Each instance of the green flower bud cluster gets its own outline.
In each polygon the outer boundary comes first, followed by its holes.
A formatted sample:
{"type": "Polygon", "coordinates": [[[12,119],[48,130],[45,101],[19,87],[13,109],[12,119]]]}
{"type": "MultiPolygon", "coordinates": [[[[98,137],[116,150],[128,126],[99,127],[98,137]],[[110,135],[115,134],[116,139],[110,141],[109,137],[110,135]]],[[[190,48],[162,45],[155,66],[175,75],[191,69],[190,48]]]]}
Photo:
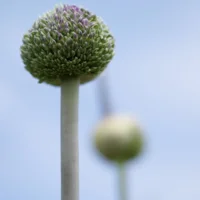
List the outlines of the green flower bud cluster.
{"type": "Polygon", "coordinates": [[[107,159],[115,162],[122,163],[128,161],[137,157],[141,152],[143,148],[143,141],[142,130],[134,120],[128,116],[109,116],[99,123],[95,131],[95,144],[98,151],[107,159]]]}
{"type": "Polygon", "coordinates": [[[34,77],[38,79],[40,83],[44,82],[52,85],[59,86],[62,80],[70,78],[79,77],[81,82],[82,83],[87,82],[93,79],[103,71],[114,56],[114,39],[108,28],[99,17],[82,8],[72,5],[60,5],[46,13],[35,22],[30,30],[23,36],[23,43],[21,47],[21,56],[26,68],[31,74],[34,77]]]}

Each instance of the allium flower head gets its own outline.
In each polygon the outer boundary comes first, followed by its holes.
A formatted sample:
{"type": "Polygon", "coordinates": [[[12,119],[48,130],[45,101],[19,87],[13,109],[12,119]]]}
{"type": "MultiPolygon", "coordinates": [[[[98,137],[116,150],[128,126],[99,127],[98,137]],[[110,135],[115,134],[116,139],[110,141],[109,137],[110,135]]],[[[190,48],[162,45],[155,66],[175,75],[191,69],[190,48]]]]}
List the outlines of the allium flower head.
{"type": "Polygon", "coordinates": [[[120,162],[125,162],[135,158],[140,154],[143,148],[143,138],[142,131],[137,122],[130,117],[128,116],[123,116],[119,115],[121,116],[110,116],[101,121],[96,128],[95,133],[95,144],[98,151],[106,158],[111,161],[120,162]]]}
{"type": "Polygon", "coordinates": [[[76,77],[80,77],[81,83],[87,82],[93,79],[103,71],[114,56],[114,39],[107,27],[100,18],[85,9],[72,5],[60,5],[46,13],[35,22],[30,30],[23,36],[23,43],[21,47],[21,56],[26,68],[35,78],[39,79],[39,82],[45,82],[49,84],[58,86],[61,84],[61,80],[76,77]]]}

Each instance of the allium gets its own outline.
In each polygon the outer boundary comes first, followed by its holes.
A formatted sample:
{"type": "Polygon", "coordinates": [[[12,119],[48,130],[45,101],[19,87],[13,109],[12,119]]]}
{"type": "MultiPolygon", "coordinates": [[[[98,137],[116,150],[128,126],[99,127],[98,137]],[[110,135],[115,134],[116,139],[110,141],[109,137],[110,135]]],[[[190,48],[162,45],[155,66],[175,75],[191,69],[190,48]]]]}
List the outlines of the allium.
{"type": "Polygon", "coordinates": [[[138,124],[131,118],[128,116],[124,116],[118,115],[120,116],[111,116],[107,117],[102,121],[100,122],[96,128],[95,133],[95,144],[98,151],[106,158],[111,161],[112,161],[119,163],[123,163],[132,159],[136,158],[141,152],[143,148],[143,138],[142,131],[138,124]]]}
{"type": "Polygon", "coordinates": [[[87,82],[98,76],[103,71],[114,56],[114,39],[108,28],[99,17],[84,9],[73,5],[60,5],[46,13],[35,22],[30,30],[23,36],[23,43],[21,47],[21,56],[26,68],[31,74],[34,77],[38,79],[40,83],[44,82],[52,85],[59,86],[61,85],[61,80],[65,80],[69,78],[74,78],[79,77],[81,83],[87,82]]]}

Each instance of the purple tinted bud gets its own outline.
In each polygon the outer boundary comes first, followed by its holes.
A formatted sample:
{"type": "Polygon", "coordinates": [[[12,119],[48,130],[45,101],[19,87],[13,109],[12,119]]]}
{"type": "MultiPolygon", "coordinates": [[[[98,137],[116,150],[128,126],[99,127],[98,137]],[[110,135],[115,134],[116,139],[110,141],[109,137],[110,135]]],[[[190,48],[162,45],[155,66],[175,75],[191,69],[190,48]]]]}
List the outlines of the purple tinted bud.
{"type": "Polygon", "coordinates": [[[70,9],[74,12],[79,12],[80,10],[77,6],[73,5],[69,7],[71,8],[70,9]]]}
{"type": "Polygon", "coordinates": [[[62,30],[61,29],[61,26],[59,24],[58,26],[58,31],[62,30]]]}
{"type": "Polygon", "coordinates": [[[87,20],[86,18],[82,20],[82,24],[85,26],[89,25],[88,24],[88,18],[87,20]]]}
{"type": "Polygon", "coordinates": [[[57,14],[61,13],[61,9],[57,8],[56,9],[56,13],[59,13],[57,14]]]}
{"type": "Polygon", "coordinates": [[[50,28],[51,27],[53,26],[53,22],[49,22],[48,24],[50,28]]]}
{"type": "Polygon", "coordinates": [[[62,35],[59,31],[55,30],[55,32],[58,38],[60,39],[62,35]]]}
{"type": "Polygon", "coordinates": [[[57,22],[59,19],[58,15],[55,15],[54,18],[57,22]]]}
{"type": "Polygon", "coordinates": [[[80,9],[79,8],[75,6],[75,10],[76,12],[80,12],[80,9]]]}
{"type": "Polygon", "coordinates": [[[64,21],[61,17],[59,21],[61,23],[63,23],[64,21]]]}
{"type": "Polygon", "coordinates": [[[72,33],[74,38],[77,39],[78,37],[76,33],[74,32],[72,33]]]}
{"type": "Polygon", "coordinates": [[[67,16],[67,11],[63,11],[63,16],[67,16]]]}
{"type": "Polygon", "coordinates": [[[73,6],[70,6],[67,8],[71,11],[73,11],[73,6]]]}
{"type": "Polygon", "coordinates": [[[58,39],[60,40],[62,36],[62,34],[58,32],[57,35],[58,33],[58,39]]]}
{"type": "Polygon", "coordinates": [[[67,5],[64,5],[63,10],[63,11],[67,11],[67,5]]]}
{"type": "Polygon", "coordinates": [[[80,15],[80,14],[76,12],[75,14],[74,12],[74,17],[75,19],[79,19],[80,15]]]}

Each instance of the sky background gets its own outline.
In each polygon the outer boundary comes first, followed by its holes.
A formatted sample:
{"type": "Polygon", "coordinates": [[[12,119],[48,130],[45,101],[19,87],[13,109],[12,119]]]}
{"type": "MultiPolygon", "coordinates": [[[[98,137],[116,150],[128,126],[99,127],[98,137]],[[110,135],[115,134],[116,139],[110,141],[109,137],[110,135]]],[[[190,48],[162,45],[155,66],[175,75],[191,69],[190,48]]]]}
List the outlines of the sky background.
{"type": "MultiPolygon", "coordinates": [[[[109,77],[109,83],[115,111],[124,113],[129,112],[139,120],[145,131],[147,145],[142,158],[128,165],[129,187],[129,199],[142,200],[200,200],[200,192],[200,89],[200,4],[200,0],[138,0],[108,1],[80,0],[78,1],[63,1],[63,3],[80,5],[101,16],[109,27],[116,39],[116,55],[106,71],[109,77]]],[[[0,200],[51,200],[60,199],[60,89],[43,84],[39,85],[36,80],[28,73],[24,69],[19,50],[23,35],[32,25],[38,16],[52,8],[59,2],[55,0],[32,1],[18,0],[0,0],[1,4],[0,21],[0,59],[1,63],[0,86],[0,200]]],[[[116,167],[105,161],[95,152],[91,141],[92,129],[101,117],[98,105],[97,86],[97,80],[80,87],[79,119],[80,172],[80,200],[117,200],[116,167]]]]}

